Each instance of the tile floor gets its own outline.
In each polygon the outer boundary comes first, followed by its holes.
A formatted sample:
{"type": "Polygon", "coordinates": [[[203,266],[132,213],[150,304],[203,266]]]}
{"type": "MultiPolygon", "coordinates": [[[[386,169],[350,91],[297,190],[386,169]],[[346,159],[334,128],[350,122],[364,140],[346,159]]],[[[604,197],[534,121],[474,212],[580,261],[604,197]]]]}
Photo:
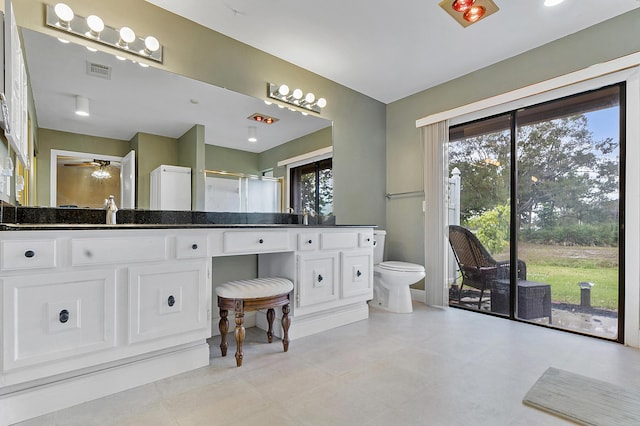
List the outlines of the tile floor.
{"type": "Polygon", "coordinates": [[[20,423],[26,425],[392,425],[552,425],[572,424],[521,403],[522,397],[546,369],[551,366],[625,386],[636,386],[640,371],[640,350],[614,343],[456,309],[435,309],[416,302],[414,314],[394,314],[371,308],[370,319],[316,335],[292,341],[288,353],[282,353],[280,341],[268,345],[262,330],[248,329],[243,367],[235,368],[233,337],[227,358],[219,356],[219,337],[211,338],[211,366],[20,423]]]}

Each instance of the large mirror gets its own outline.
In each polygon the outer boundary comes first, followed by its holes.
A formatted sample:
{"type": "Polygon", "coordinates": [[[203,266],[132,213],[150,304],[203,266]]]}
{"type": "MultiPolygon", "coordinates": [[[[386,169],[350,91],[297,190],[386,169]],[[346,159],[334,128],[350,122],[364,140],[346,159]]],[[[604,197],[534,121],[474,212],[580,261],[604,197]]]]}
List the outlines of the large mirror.
{"type": "MultiPolygon", "coordinates": [[[[218,87],[124,59],[74,43],[64,43],[54,37],[28,29],[22,29],[24,48],[37,119],[36,205],[46,206],[91,207],[99,206],[107,194],[125,185],[119,181],[123,162],[131,151],[135,151],[135,208],[150,208],[151,173],[161,165],[190,167],[194,175],[193,182],[205,182],[207,171],[225,171],[231,176],[265,176],[284,177],[287,173],[287,159],[314,157],[312,153],[325,153],[331,150],[331,122],[310,113],[306,115],[218,87]],[[255,114],[276,119],[273,125],[251,119],[255,114]],[[88,109],[88,116],[76,115],[76,107],[88,109]],[[257,142],[248,142],[248,135],[255,130],[257,142]],[[73,187],[62,187],[65,182],[71,182],[73,187]]],[[[193,200],[192,206],[200,210],[212,204],[209,199],[193,200]]],[[[280,210],[286,208],[288,204],[284,201],[273,209],[280,210]]],[[[194,189],[194,197],[208,196],[204,188],[199,195],[194,189]]]]}

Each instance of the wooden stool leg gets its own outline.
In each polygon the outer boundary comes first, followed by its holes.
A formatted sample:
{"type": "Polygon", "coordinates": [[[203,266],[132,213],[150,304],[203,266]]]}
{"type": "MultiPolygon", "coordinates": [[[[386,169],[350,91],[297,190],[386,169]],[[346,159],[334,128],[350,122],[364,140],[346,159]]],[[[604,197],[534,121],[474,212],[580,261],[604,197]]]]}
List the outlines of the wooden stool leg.
{"type": "Polygon", "coordinates": [[[240,367],[242,364],[243,355],[242,346],[245,336],[244,319],[244,309],[243,300],[236,300],[235,305],[235,321],[236,325],[235,330],[235,335],[237,346],[235,357],[236,359],[237,367],[240,367]]]}
{"type": "Polygon", "coordinates": [[[268,332],[267,330],[268,343],[272,343],[273,339],[273,324],[275,317],[275,312],[273,308],[269,308],[266,315],[268,322],[268,332]]]}
{"type": "Polygon", "coordinates": [[[220,309],[220,313],[219,328],[221,336],[221,342],[220,346],[221,352],[223,357],[227,355],[227,349],[228,345],[227,341],[228,323],[228,318],[227,320],[228,312],[226,309],[220,309]]]}
{"type": "Polygon", "coordinates": [[[283,341],[284,352],[287,352],[289,344],[288,332],[290,324],[290,319],[288,315],[290,311],[289,303],[282,307],[283,314],[282,321],[283,333],[283,337],[282,341],[283,341]]]}

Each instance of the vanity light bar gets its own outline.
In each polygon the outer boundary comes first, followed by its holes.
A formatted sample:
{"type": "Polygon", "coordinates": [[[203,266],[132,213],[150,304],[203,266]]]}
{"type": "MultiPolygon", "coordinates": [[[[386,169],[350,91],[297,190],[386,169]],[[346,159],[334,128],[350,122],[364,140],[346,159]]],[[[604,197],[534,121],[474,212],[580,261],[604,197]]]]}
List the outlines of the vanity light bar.
{"type": "Polygon", "coordinates": [[[267,95],[268,97],[294,106],[299,108],[303,111],[307,110],[315,112],[319,114],[324,107],[326,106],[327,102],[325,98],[318,98],[311,92],[304,94],[302,90],[298,89],[291,91],[286,84],[277,85],[272,83],[267,83],[267,95]]]}
{"type": "Polygon", "coordinates": [[[149,36],[144,38],[138,37],[132,29],[126,26],[118,29],[105,25],[97,15],[91,15],[87,18],[74,14],[70,7],[61,2],[54,6],[46,5],[46,25],[59,31],[102,44],[135,55],[158,62],[163,64],[163,47],[154,36],[149,36]]]}

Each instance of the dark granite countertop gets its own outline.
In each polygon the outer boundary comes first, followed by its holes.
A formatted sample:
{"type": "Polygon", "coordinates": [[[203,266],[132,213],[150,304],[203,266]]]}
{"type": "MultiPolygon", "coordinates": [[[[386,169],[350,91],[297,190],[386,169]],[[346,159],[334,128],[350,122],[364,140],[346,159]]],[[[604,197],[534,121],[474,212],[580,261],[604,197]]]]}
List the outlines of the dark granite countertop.
{"type": "Polygon", "coordinates": [[[106,225],[106,212],[102,209],[78,208],[24,207],[17,207],[2,203],[0,207],[0,231],[48,230],[137,229],[217,228],[262,228],[307,227],[371,227],[375,225],[335,225],[335,216],[324,216],[308,217],[309,225],[303,225],[303,216],[298,214],[278,213],[250,213],[183,211],[166,211],[131,209],[122,209],[117,212],[117,225],[106,225]]]}

